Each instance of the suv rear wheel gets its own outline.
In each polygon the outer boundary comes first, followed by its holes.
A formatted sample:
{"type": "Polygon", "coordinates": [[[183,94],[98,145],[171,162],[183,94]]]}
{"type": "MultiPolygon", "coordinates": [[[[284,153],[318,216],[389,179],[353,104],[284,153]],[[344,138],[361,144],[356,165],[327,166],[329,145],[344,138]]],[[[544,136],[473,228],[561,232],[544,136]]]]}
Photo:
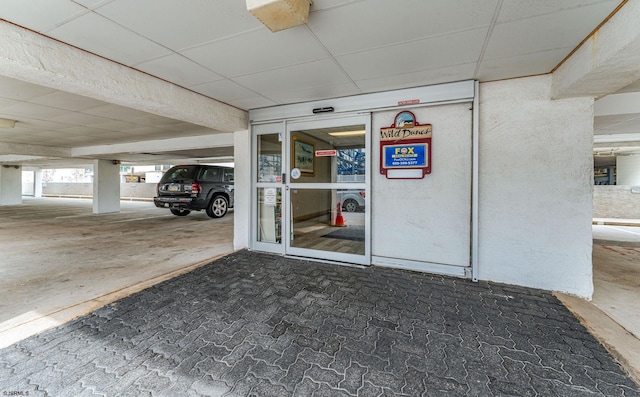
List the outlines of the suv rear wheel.
{"type": "Polygon", "coordinates": [[[173,215],[180,216],[184,216],[188,215],[191,211],[184,209],[175,209],[174,208],[170,209],[170,211],[173,215]]]}
{"type": "Polygon", "coordinates": [[[228,201],[225,197],[221,195],[216,195],[218,196],[214,196],[210,203],[210,205],[206,208],[206,212],[208,216],[214,218],[218,218],[222,217],[227,213],[228,207],[228,201]]]}

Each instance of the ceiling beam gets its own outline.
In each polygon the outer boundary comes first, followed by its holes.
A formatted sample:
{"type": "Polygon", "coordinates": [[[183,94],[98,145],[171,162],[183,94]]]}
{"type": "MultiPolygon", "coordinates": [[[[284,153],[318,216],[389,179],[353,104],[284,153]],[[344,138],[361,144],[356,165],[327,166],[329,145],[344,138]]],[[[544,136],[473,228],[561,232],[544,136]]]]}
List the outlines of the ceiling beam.
{"type": "Polygon", "coordinates": [[[102,156],[110,154],[123,153],[158,153],[174,151],[187,150],[233,146],[233,133],[225,133],[223,134],[214,134],[201,136],[197,136],[174,138],[159,140],[153,140],[105,145],[81,147],[71,149],[71,157],[83,157],[102,156]]]}
{"type": "Polygon", "coordinates": [[[52,158],[58,158],[71,157],[71,148],[45,146],[28,144],[23,144],[4,142],[0,142],[0,155],[32,156],[52,158]]]}
{"type": "Polygon", "coordinates": [[[598,98],[615,92],[640,78],[640,26],[637,22],[640,18],[640,1],[628,1],[604,24],[591,35],[573,54],[553,72],[552,97],[556,99],[585,96],[598,98]]]}
{"type": "Polygon", "coordinates": [[[247,112],[136,70],[4,21],[0,20],[0,75],[43,86],[150,113],[203,126],[225,132],[232,132],[248,128],[248,116],[247,112]]]}

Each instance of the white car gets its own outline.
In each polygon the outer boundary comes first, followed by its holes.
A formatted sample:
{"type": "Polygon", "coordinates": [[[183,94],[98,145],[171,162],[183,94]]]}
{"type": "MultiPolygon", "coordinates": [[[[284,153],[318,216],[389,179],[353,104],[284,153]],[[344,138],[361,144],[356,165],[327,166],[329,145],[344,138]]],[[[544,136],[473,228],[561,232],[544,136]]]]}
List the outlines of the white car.
{"type": "Polygon", "coordinates": [[[337,192],[337,198],[339,202],[341,202],[343,210],[347,212],[354,212],[363,211],[365,206],[365,190],[344,190],[337,192]]]}

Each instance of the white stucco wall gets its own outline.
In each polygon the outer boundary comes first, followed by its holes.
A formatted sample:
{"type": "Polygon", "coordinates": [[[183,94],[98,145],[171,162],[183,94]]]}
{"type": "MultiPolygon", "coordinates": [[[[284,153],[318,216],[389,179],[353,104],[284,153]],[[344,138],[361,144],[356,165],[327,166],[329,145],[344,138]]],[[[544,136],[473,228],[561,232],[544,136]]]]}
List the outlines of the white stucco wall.
{"type": "Polygon", "coordinates": [[[433,271],[425,267],[429,264],[463,267],[470,266],[471,172],[472,114],[469,103],[411,109],[419,123],[433,125],[432,149],[432,172],[421,179],[404,180],[400,179],[389,179],[379,173],[380,155],[380,128],[388,127],[393,123],[398,110],[374,113],[372,121],[372,162],[373,166],[371,187],[372,225],[372,248],[373,262],[380,265],[378,257],[394,260],[413,261],[411,269],[433,271]]]}
{"type": "Polygon", "coordinates": [[[234,132],[234,176],[235,180],[234,185],[234,249],[241,249],[249,247],[251,217],[251,187],[252,183],[251,176],[251,142],[248,129],[234,132]]]}
{"type": "Polygon", "coordinates": [[[565,292],[584,297],[591,297],[593,292],[592,273],[592,171],[593,102],[591,98],[551,100],[551,75],[480,84],[479,179],[479,279],[565,292]]]}
{"type": "Polygon", "coordinates": [[[0,166],[0,206],[18,205],[22,204],[22,169],[20,166],[16,167],[12,166],[0,166]]]}
{"type": "Polygon", "coordinates": [[[119,164],[108,160],[94,160],[94,172],[93,193],[93,213],[96,214],[120,212],[120,176],[119,172],[120,168],[119,164]]]}

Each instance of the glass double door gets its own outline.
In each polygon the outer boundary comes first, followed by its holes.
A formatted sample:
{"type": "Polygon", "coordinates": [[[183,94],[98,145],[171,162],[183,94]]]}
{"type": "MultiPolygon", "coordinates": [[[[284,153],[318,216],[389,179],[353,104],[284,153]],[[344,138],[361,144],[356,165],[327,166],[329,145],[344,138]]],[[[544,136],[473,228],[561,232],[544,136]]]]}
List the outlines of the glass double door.
{"type": "Polygon", "coordinates": [[[368,265],[370,254],[368,181],[369,177],[368,140],[371,119],[368,115],[323,120],[288,122],[253,127],[256,159],[256,171],[254,248],[297,256],[368,265]]]}

